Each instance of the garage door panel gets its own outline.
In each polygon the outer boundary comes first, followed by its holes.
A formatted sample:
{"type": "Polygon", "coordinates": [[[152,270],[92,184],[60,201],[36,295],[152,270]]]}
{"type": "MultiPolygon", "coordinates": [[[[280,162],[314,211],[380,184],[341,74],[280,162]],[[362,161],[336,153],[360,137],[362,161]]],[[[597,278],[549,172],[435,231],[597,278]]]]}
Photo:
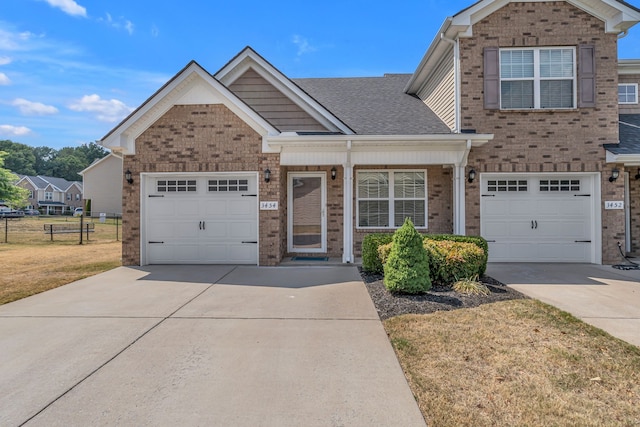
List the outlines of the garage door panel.
{"type": "MultiPolygon", "coordinates": [[[[146,202],[146,218],[147,262],[151,264],[212,264],[231,263],[256,264],[258,259],[257,244],[242,244],[243,241],[258,242],[258,204],[255,195],[257,185],[255,176],[239,175],[240,179],[247,181],[249,185],[232,188],[227,184],[233,178],[208,175],[189,179],[197,182],[197,191],[186,193],[174,193],[166,192],[159,197],[149,197],[146,202]],[[211,189],[217,184],[217,192],[211,189]],[[161,244],[148,242],[165,242],[161,244]]],[[[151,178],[147,188],[152,192],[159,187],[155,185],[156,180],[176,179],[164,176],[151,178]]]]}
{"type": "Polygon", "coordinates": [[[487,174],[482,177],[481,220],[481,233],[490,243],[490,261],[537,262],[591,262],[593,250],[592,236],[593,232],[592,216],[594,211],[594,198],[587,194],[592,187],[593,176],[581,175],[554,174],[526,175],[502,174],[487,174]],[[526,186],[500,191],[496,184],[508,180],[526,181],[526,186]],[[568,180],[579,183],[563,189],[563,185],[556,186],[556,191],[542,191],[552,187],[555,183],[568,180]]]}

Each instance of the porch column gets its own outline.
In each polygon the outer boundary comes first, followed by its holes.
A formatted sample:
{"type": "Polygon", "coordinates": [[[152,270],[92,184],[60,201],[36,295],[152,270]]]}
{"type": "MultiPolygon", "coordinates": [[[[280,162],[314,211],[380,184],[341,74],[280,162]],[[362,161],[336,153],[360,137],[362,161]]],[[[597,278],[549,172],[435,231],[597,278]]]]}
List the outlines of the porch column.
{"type": "Polygon", "coordinates": [[[466,226],[465,223],[465,166],[461,165],[454,165],[453,206],[453,233],[455,234],[464,235],[466,226]]]}
{"type": "Polygon", "coordinates": [[[346,162],[342,165],[344,173],[343,182],[343,252],[342,263],[355,263],[353,248],[354,243],[353,238],[353,168],[350,157],[351,141],[347,141],[347,145],[346,162]]]}

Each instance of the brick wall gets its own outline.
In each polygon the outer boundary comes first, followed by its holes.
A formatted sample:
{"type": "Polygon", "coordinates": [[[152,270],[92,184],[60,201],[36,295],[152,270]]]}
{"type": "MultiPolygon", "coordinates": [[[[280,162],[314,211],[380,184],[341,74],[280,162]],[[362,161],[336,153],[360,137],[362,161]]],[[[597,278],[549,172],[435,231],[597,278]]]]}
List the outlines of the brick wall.
{"type": "MultiPolygon", "coordinates": [[[[472,150],[469,157],[469,168],[473,167],[479,172],[601,172],[602,200],[623,200],[624,184],[621,179],[614,183],[609,182],[610,171],[614,166],[623,171],[622,165],[606,165],[603,144],[618,142],[617,75],[617,38],[615,34],[605,34],[603,22],[565,2],[542,2],[538,3],[510,3],[473,26],[473,37],[461,39],[460,49],[461,81],[461,128],[474,129],[479,133],[495,134],[490,144],[472,150]],[[593,44],[596,50],[596,107],[567,110],[517,112],[513,111],[483,109],[483,47],[517,47],[576,46],[580,44],[593,44]]],[[[616,261],[617,241],[624,240],[624,211],[602,210],[603,263],[616,261]]],[[[467,234],[480,234],[479,185],[467,186],[467,234]]]]}
{"type": "MultiPolygon", "coordinates": [[[[140,173],[177,172],[203,172],[259,171],[258,186],[260,200],[282,200],[279,166],[279,156],[274,154],[261,154],[262,138],[224,105],[178,105],[173,107],[136,139],[136,155],[124,156],[124,170],[130,169],[134,176],[133,185],[124,184],[123,195],[123,265],[140,265],[140,173]],[[270,183],[264,183],[262,171],[268,168],[272,171],[270,183]]],[[[259,211],[260,265],[275,265],[282,259],[282,224],[279,211],[259,211]]]]}
{"type": "MultiPolygon", "coordinates": [[[[450,168],[444,168],[440,166],[417,167],[372,166],[360,167],[356,167],[354,171],[354,185],[357,185],[357,181],[356,170],[408,169],[427,169],[427,187],[428,205],[427,209],[428,217],[427,229],[418,229],[419,232],[436,234],[453,232],[453,170],[450,168]]],[[[395,229],[361,229],[357,228],[356,208],[356,189],[354,186],[354,218],[353,220],[355,228],[354,233],[354,256],[360,257],[362,253],[362,242],[367,234],[382,232],[393,233],[395,229]]]]}
{"type": "Polygon", "coordinates": [[[640,256],[640,180],[636,180],[635,176],[638,172],[637,168],[635,169],[629,169],[629,179],[630,223],[631,245],[631,252],[636,256],[640,256]]]}

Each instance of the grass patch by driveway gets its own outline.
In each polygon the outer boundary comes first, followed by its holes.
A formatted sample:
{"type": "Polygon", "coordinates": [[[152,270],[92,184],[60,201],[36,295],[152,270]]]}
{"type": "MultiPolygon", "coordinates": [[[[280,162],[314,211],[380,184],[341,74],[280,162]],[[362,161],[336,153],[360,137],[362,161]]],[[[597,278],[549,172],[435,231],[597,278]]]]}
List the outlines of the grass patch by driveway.
{"type": "Polygon", "coordinates": [[[85,240],[84,245],[78,245],[78,234],[55,235],[53,242],[44,234],[42,224],[46,222],[67,222],[75,219],[64,218],[26,218],[9,224],[9,243],[0,243],[0,262],[2,266],[0,286],[0,305],[64,285],[68,283],[106,271],[121,265],[121,242],[116,240],[115,227],[111,224],[96,224],[96,232],[91,234],[89,243],[85,240]]]}
{"type": "Polygon", "coordinates": [[[420,315],[408,314],[385,320],[384,324],[422,412],[429,426],[503,426],[528,425],[637,426],[640,419],[640,349],[615,338],[559,310],[535,300],[519,299],[482,305],[478,307],[420,315]]]}

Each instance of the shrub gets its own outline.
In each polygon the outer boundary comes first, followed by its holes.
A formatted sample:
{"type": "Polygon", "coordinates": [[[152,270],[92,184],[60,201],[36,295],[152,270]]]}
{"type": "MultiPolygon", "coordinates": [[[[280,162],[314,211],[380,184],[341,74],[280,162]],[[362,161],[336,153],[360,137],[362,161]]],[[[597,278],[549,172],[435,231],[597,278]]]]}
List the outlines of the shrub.
{"type": "Polygon", "coordinates": [[[362,267],[364,271],[371,273],[383,273],[383,266],[378,254],[378,247],[392,242],[393,234],[387,233],[373,233],[366,236],[365,237],[362,244],[362,267]]]}
{"type": "Polygon", "coordinates": [[[384,265],[386,262],[393,246],[393,242],[389,242],[391,243],[384,244],[378,247],[378,257],[381,264],[384,265]]]}
{"type": "Polygon", "coordinates": [[[487,286],[482,283],[478,280],[478,275],[471,278],[466,278],[459,280],[453,284],[453,289],[457,292],[465,294],[488,295],[491,293],[487,286]]]}
{"type": "Polygon", "coordinates": [[[484,251],[474,243],[457,242],[448,240],[439,241],[425,238],[423,244],[428,254],[430,265],[430,271],[434,280],[443,285],[449,285],[461,278],[472,277],[479,274],[485,259],[484,251]]]}
{"type": "Polygon", "coordinates": [[[407,218],[402,227],[397,230],[393,236],[393,244],[386,262],[384,265],[384,282],[387,289],[393,292],[419,293],[428,291],[431,287],[431,282],[429,274],[429,263],[426,252],[423,246],[421,235],[417,232],[411,220],[407,218]]]}
{"type": "Polygon", "coordinates": [[[488,245],[487,241],[483,238],[479,236],[467,236],[448,234],[430,234],[423,236],[432,240],[436,240],[440,241],[445,240],[457,242],[472,243],[476,245],[483,250],[484,254],[484,259],[480,270],[478,273],[480,277],[485,274],[487,266],[488,254],[488,245]]]}

